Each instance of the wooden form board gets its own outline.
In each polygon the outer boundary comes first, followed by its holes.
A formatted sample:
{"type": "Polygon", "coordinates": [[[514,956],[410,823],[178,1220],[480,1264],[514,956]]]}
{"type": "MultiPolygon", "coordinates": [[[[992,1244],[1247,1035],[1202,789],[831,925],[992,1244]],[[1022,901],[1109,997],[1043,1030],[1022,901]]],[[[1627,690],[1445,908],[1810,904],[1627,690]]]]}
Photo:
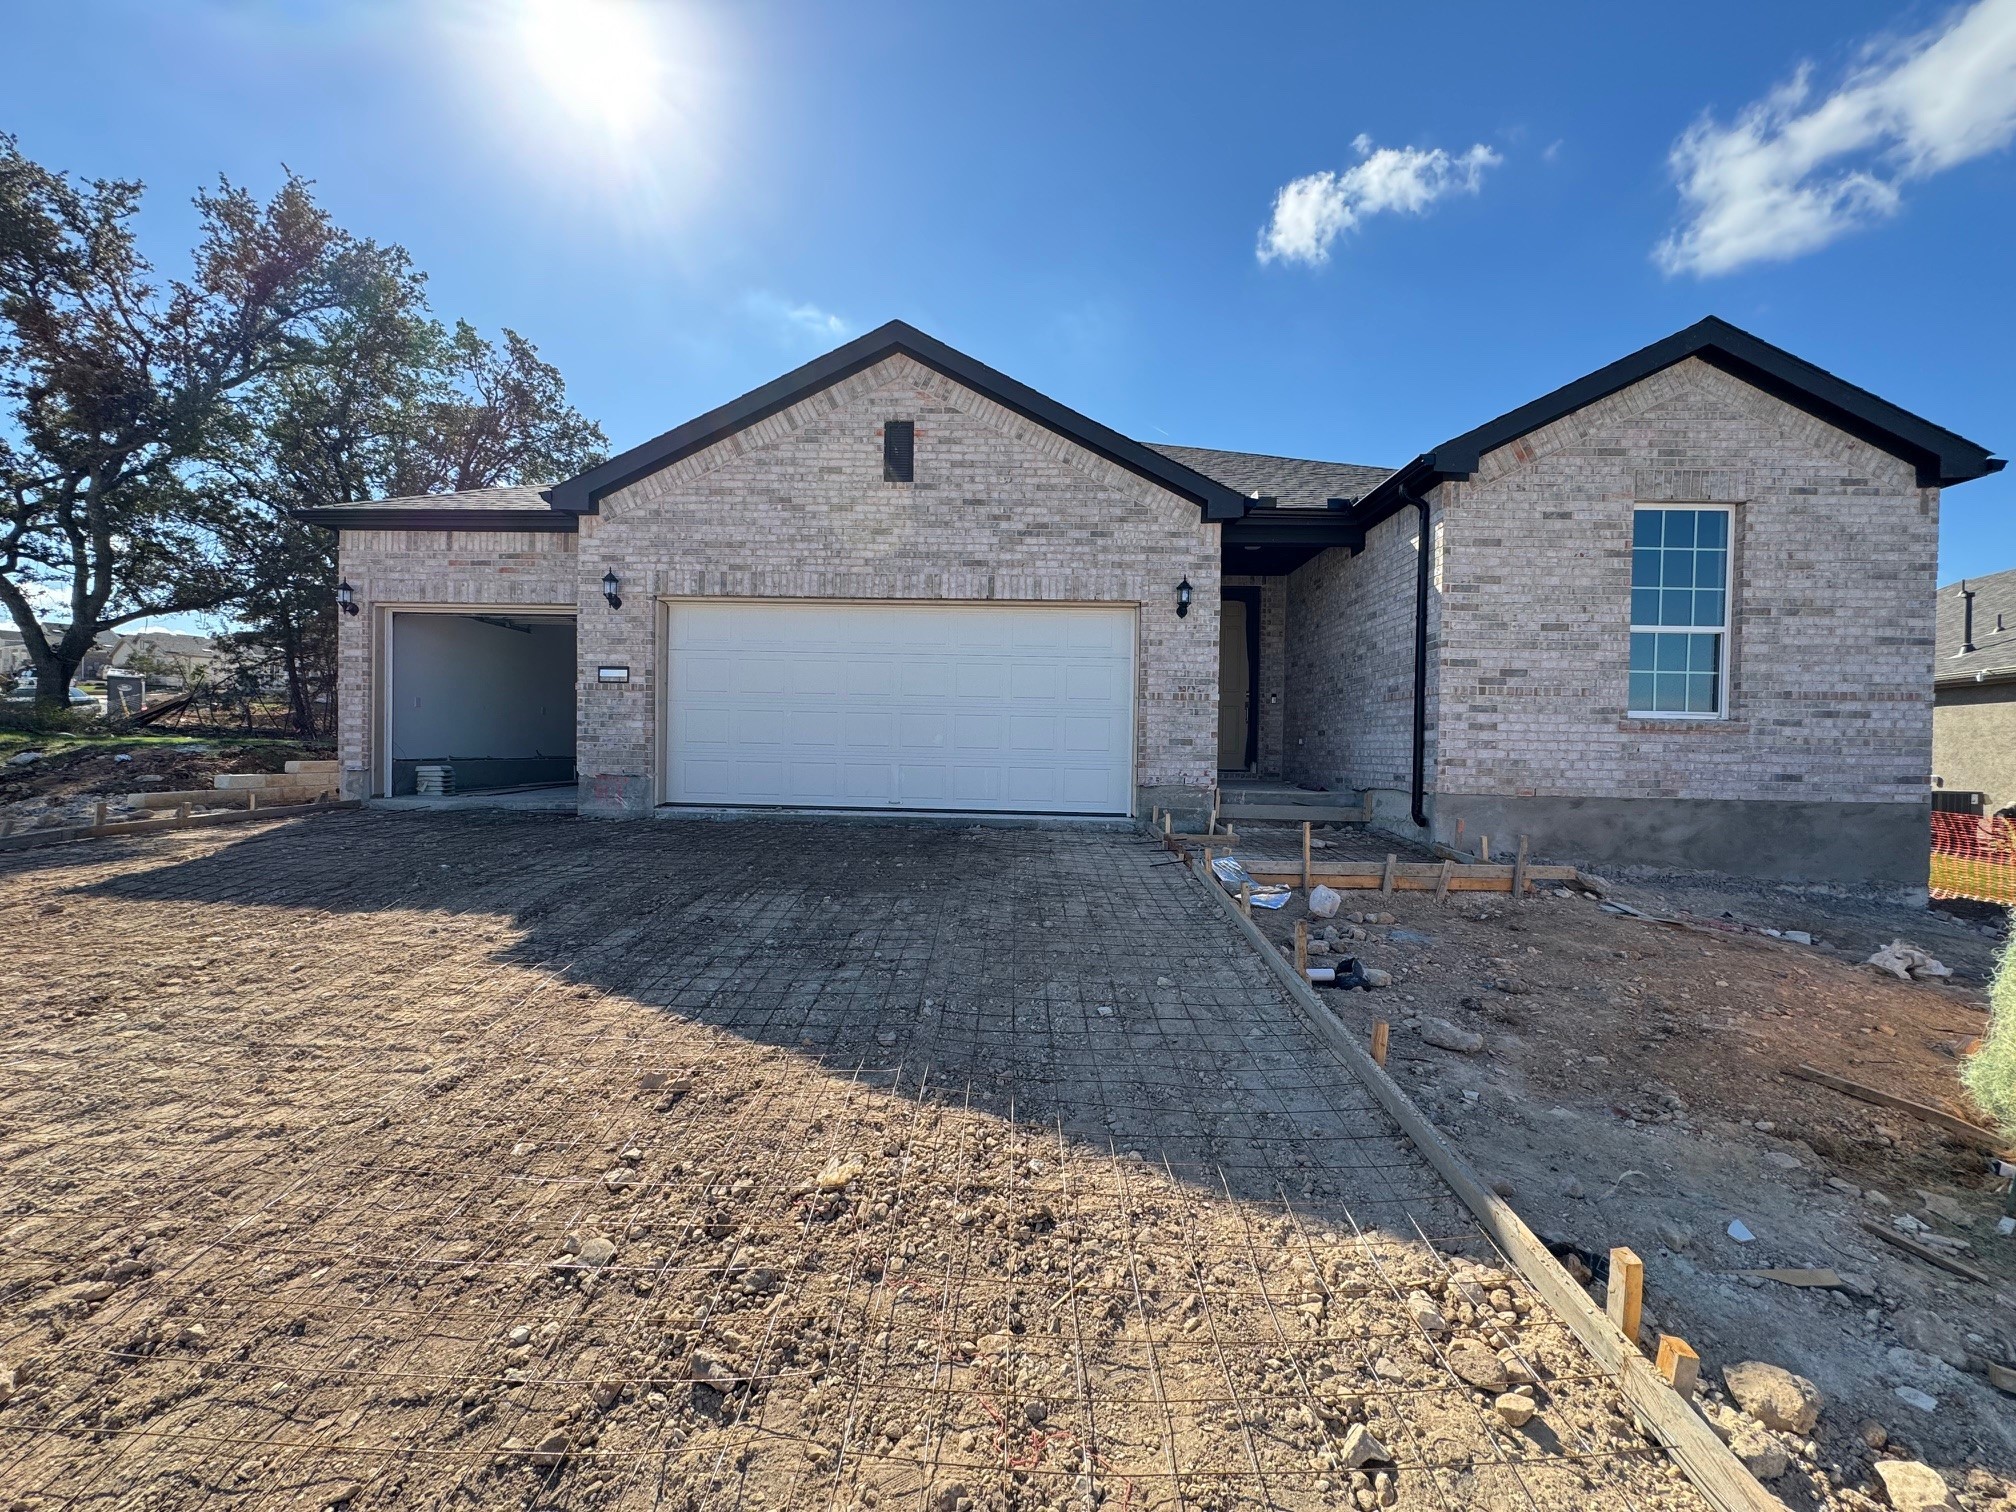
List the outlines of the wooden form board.
{"type": "Polygon", "coordinates": [[[2011,1142],[1996,1131],[1967,1121],[1945,1111],[1900,1097],[1882,1090],[1830,1074],[1802,1064],[1784,1068],[1786,1074],[1821,1085],[1859,1100],[1901,1111],[1928,1123],[1958,1139],[1997,1154],[2007,1151],[2011,1142]]]}
{"type": "MultiPolygon", "coordinates": [[[[1448,862],[1394,862],[1390,864],[1391,891],[1512,891],[1517,868],[1512,865],[1459,864],[1448,862]]],[[[1388,862],[1330,863],[1309,872],[1310,883],[1329,886],[1335,890],[1370,889],[1387,890],[1388,862]]],[[[1256,882],[1301,885],[1301,869],[1250,859],[1244,863],[1256,882]]],[[[1526,882],[1577,882],[1579,873],[1572,866],[1525,866],[1526,882]]]]}
{"type": "Polygon", "coordinates": [[[1216,882],[1191,868],[1191,874],[1274,973],[1328,1048],[1370,1091],[1470,1211],[1507,1260],[1567,1326],[1695,1486],[1718,1512],[1789,1512],[1785,1505],[1752,1476],[1710,1427],[1596,1305],[1504,1200],[1484,1186],[1480,1177],[1355,1038],[1216,882]]]}
{"type": "Polygon", "coordinates": [[[333,800],[319,803],[278,806],[243,811],[234,809],[145,820],[121,821],[99,825],[30,831],[0,839],[0,852],[30,849],[89,838],[135,836],[280,819],[361,807],[359,800],[333,800]]]}

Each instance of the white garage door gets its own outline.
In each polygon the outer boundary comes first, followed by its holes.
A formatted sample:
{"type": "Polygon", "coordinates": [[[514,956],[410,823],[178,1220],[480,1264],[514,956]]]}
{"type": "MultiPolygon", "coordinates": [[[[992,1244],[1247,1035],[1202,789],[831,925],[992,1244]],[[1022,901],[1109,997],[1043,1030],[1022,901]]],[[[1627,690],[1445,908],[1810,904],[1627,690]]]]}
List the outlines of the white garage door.
{"type": "Polygon", "coordinates": [[[684,804],[1124,814],[1132,807],[1134,612],[1131,608],[720,601],[674,603],[668,612],[667,801],[684,804]]]}

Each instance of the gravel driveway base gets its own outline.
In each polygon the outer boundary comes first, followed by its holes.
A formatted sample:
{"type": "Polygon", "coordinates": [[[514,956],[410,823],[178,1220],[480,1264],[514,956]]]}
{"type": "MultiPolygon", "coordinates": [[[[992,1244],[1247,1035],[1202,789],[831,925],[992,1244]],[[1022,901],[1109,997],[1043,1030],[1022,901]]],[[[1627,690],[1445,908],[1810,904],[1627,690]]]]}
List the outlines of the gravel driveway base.
{"type": "Polygon", "coordinates": [[[777,821],[603,823],[536,814],[359,812],[260,828],[77,846],[0,860],[0,1124],[0,1398],[0,1497],[23,1507],[1077,1507],[1693,1508],[1703,1505],[1364,1089],[1325,1052],[1258,959],[1157,845],[1113,831],[777,821]],[[1528,1374],[1538,1413],[1515,1429],[1493,1400],[1528,1374]]]}

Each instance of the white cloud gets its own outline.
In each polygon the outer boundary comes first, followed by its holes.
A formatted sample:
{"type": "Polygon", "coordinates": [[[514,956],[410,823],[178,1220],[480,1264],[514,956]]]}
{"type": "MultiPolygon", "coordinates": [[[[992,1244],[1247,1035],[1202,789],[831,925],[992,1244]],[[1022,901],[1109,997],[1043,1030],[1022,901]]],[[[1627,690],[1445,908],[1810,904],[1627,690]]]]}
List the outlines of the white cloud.
{"type": "Polygon", "coordinates": [[[744,296],[744,307],[750,315],[771,329],[773,334],[788,344],[802,345],[809,341],[824,344],[839,343],[853,334],[852,324],[840,316],[805,302],[793,302],[770,293],[755,292],[744,296]]]}
{"type": "Polygon", "coordinates": [[[1327,261],[1331,244],[1340,234],[1355,229],[1365,218],[1382,213],[1422,214],[1434,201],[1452,193],[1478,193],[1483,171],[1503,162],[1499,154],[1479,143],[1458,157],[1438,148],[1378,148],[1362,133],[1352,144],[1362,161],[1340,173],[1325,171],[1295,179],[1278,192],[1270,222],[1261,234],[1256,254],[1263,264],[1282,259],[1316,265],[1327,261]]]}
{"type": "Polygon", "coordinates": [[[1833,92],[1815,100],[1810,65],[1724,126],[1706,115],[1676,141],[1669,158],[1687,215],[1684,223],[1655,249],[1655,259],[1667,272],[1707,276],[1730,272],[1751,263],[1795,258],[1899,211],[1905,186],[2008,145],[2016,136],[2016,0],[1978,0],[1928,32],[1864,49],[1863,60],[1833,92]]]}

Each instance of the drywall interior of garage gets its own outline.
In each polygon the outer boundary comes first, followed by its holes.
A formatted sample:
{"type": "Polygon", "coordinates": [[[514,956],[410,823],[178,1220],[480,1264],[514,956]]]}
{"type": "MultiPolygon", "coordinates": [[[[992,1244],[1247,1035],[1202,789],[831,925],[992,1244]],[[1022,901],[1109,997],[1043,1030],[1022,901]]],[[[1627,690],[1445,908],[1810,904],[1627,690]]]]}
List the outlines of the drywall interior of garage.
{"type": "Polygon", "coordinates": [[[412,794],[416,765],[444,761],[454,765],[458,790],[573,781],[576,746],[576,630],[572,618],[399,612],[392,617],[391,793],[412,794]]]}

